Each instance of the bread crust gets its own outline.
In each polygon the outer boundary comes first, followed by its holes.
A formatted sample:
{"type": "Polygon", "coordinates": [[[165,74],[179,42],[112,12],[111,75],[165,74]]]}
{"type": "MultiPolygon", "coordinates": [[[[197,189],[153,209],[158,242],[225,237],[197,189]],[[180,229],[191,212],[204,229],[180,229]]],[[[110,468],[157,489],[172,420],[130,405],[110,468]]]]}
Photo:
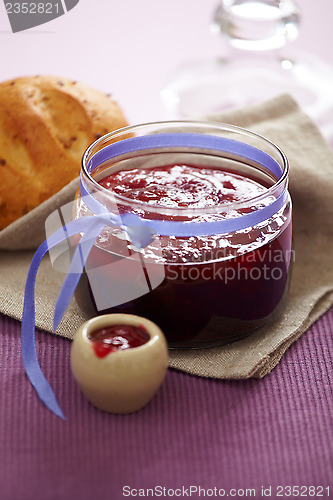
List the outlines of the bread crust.
{"type": "Polygon", "coordinates": [[[107,95],[76,81],[53,76],[27,76],[0,83],[0,229],[2,229],[53,195],[79,175],[82,155],[87,147],[97,138],[109,132],[128,125],[127,121],[119,105],[107,95]]]}

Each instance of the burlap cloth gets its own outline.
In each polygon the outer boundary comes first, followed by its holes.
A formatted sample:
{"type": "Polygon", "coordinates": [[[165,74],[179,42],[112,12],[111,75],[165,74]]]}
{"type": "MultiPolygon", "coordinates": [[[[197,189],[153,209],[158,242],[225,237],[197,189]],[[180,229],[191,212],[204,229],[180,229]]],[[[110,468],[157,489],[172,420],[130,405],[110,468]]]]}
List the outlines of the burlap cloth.
{"type": "MultiPolygon", "coordinates": [[[[259,133],[276,143],[285,151],[290,163],[290,190],[293,201],[295,258],[289,298],[284,314],[276,323],[256,331],[247,338],[224,347],[196,350],[170,350],[170,367],[200,376],[222,378],[234,378],[263,377],[275,367],[289,346],[299,338],[333,303],[333,155],[317,128],[289,96],[284,95],[265,103],[240,110],[229,111],[220,116],[213,116],[214,120],[238,125],[259,133]]],[[[48,201],[0,232],[0,312],[21,320],[25,280],[34,249],[45,238],[44,223],[47,216],[57,208],[72,200],[79,181],[74,181],[48,201]]],[[[36,326],[52,333],[52,319],[54,303],[64,275],[52,269],[49,258],[45,257],[38,273],[36,288],[36,326]]],[[[86,319],[73,299],[56,333],[72,339],[77,327],[86,319]]]]}

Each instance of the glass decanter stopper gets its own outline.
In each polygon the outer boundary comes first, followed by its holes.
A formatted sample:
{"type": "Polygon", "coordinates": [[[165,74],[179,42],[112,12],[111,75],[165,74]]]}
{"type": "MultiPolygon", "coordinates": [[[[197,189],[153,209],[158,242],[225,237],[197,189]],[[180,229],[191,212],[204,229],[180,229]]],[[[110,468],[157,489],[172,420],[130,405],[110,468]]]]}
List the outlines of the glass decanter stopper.
{"type": "Polygon", "coordinates": [[[300,9],[293,0],[221,0],[214,14],[212,29],[216,33],[221,34],[226,42],[225,55],[215,59],[208,59],[202,62],[183,65],[160,92],[168,119],[180,119],[206,116],[219,113],[223,110],[257,103],[284,93],[289,93],[298,103],[317,123],[328,140],[333,141],[333,67],[314,56],[292,51],[286,45],[298,37],[300,20],[300,9]]]}

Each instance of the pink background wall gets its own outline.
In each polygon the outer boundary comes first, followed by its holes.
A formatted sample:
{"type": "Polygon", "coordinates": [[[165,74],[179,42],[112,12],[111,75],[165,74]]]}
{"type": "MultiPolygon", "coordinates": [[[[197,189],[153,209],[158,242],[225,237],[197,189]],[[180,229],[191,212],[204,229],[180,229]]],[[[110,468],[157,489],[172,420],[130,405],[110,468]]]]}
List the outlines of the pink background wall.
{"type": "MultiPolygon", "coordinates": [[[[171,73],[185,61],[221,54],[224,49],[222,41],[212,35],[209,28],[213,12],[218,4],[218,0],[102,0],[80,0],[79,4],[64,16],[39,27],[16,34],[11,33],[4,6],[0,2],[0,62],[1,80],[27,74],[48,73],[66,76],[86,82],[114,95],[125,110],[129,120],[133,123],[165,118],[159,95],[160,90],[171,73]]],[[[300,37],[292,44],[292,48],[312,53],[333,64],[333,4],[332,0],[297,0],[302,12],[302,23],[300,37]]]]}

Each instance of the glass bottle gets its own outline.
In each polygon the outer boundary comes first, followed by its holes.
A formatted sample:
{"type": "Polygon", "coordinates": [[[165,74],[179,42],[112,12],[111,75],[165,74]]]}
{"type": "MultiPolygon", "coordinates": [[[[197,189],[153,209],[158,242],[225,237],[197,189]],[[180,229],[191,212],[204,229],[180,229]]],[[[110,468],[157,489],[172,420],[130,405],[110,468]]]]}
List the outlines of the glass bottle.
{"type": "Polygon", "coordinates": [[[206,60],[202,62],[185,65],[172,76],[161,92],[168,119],[201,117],[220,113],[227,109],[246,106],[275,97],[280,94],[289,93],[314,120],[321,129],[325,137],[333,143],[333,67],[315,56],[292,51],[287,45],[298,37],[300,17],[300,9],[293,0],[220,0],[219,5],[214,14],[213,31],[222,35],[227,42],[227,53],[219,58],[206,60]]]}

